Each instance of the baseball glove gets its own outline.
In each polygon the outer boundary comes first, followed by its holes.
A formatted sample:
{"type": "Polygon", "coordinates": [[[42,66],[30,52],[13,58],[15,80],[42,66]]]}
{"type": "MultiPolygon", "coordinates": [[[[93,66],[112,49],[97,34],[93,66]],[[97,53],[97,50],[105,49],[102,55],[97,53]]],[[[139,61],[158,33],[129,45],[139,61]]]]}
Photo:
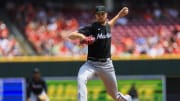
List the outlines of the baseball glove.
{"type": "Polygon", "coordinates": [[[48,96],[45,94],[40,94],[38,97],[40,101],[49,101],[48,96]]]}
{"type": "Polygon", "coordinates": [[[95,42],[95,38],[93,36],[89,36],[87,37],[82,40],[80,40],[80,44],[88,44],[89,45],[94,43],[95,42]]]}

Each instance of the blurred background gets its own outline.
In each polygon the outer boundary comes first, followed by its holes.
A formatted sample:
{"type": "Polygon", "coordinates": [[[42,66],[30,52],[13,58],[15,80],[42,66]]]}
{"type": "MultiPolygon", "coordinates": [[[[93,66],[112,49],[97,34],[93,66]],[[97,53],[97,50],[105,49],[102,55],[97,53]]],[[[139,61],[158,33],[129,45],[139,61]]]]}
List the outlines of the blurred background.
{"type": "MultiPolygon", "coordinates": [[[[130,88],[136,88],[138,97],[138,98],[133,101],[180,101],[180,71],[180,12],[180,0],[1,0],[0,3],[1,8],[0,11],[0,101],[25,101],[26,97],[26,79],[31,77],[34,68],[39,68],[43,77],[46,78],[48,89],[48,94],[51,101],[76,101],[76,76],[80,66],[85,62],[87,51],[87,46],[80,45],[78,40],[71,41],[66,38],[69,33],[78,29],[94,21],[94,9],[96,5],[105,5],[108,11],[110,20],[122,7],[126,6],[129,8],[129,12],[128,16],[118,19],[117,23],[112,29],[112,47],[111,51],[116,73],[119,77],[118,81],[119,89],[124,93],[128,93],[130,88]],[[14,88],[6,90],[5,86],[14,85],[13,83],[19,84],[21,87],[13,90],[19,90],[23,93],[9,93],[14,88]],[[11,97],[15,95],[19,97],[11,97]]],[[[101,85],[101,81],[96,80],[89,83],[89,101],[110,101],[113,99],[106,95],[104,87],[100,88],[96,88],[97,84],[101,85]]]]}

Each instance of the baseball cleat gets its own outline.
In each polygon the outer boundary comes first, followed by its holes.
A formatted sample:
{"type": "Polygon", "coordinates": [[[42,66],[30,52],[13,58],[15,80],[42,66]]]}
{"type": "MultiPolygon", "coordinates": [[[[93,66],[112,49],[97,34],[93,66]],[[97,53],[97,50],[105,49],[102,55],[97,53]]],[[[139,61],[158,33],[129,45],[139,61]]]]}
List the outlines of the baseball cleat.
{"type": "Polygon", "coordinates": [[[124,98],[126,101],[132,101],[132,97],[129,95],[125,95],[124,98]]]}
{"type": "Polygon", "coordinates": [[[132,97],[131,96],[127,94],[128,95],[124,95],[121,93],[119,93],[120,97],[119,95],[119,100],[117,101],[132,101],[132,97]]]}

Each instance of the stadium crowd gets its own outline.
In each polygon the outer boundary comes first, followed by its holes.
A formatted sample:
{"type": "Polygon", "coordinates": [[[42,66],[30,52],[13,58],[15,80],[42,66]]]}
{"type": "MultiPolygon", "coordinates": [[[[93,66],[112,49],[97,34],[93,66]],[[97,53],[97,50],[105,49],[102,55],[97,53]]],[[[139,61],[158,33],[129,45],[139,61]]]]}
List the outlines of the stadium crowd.
{"type": "MultiPolygon", "coordinates": [[[[119,19],[116,25],[112,30],[112,34],[113,38],[112,43],[112,55],[118,56],[127,55],[136,55],[147,54],[151,56],[160,56],[166,54],[180,54],[180,12],[177,6],[167,6],[167,4],[160,5],[160,3],[153,1],[152,3],[147,5],[146,3],[142,4],[141,7],[137,8],[133,10],[133,6],[129,3],[130,13],[127,17],[119,19]],[[143,9],[144,6],[147,9],[143,9]]],[[[6,7],[9,15],[14,18],[12,19],[17,25],[21,29],[25,32],[26,37],[32,45],[38,54],[43,55],[58,55],[62,56],[83,55],[87,54],[87,46],[81,45],[78,44],[78,40],[74,41],[75,42],[70,42],[66,37],[70,31],[76,30],[80,27],[85,25],[93,21],[93,17],[92,10],[88,10],[90,11],[76,9],[72,10],[71,8],[64,10],[56,10],[52,7],[35,6],[34,4],[30,3],[16,5],[12,2],[8,2],[6,7]]],[[[110,13],[110,16],[114,14],[110,13]]]]}
{"type": "Polygon", "coordinates": [[[22,55],[21,49],[17,42],[15,38],[14,38],[9,35],[9,31],[7,27],[6,28],[6,24],[2,21],[0,19],[0,57],[7,56],[17,56],[22,55]]]}

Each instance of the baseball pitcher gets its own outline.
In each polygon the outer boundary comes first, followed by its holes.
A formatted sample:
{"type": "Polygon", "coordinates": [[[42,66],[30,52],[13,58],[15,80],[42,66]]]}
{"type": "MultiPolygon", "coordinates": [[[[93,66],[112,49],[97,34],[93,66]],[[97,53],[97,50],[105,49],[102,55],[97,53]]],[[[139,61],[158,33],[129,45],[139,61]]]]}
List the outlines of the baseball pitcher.
{"type": "Polygon", "coordinates": [[[74,39],[80,39],[80,43],[84,44],[88,44],[88,52],[87,61],[81,67],[79,71],[77,80],[78,82],[78,101],[87,101],[87,89],[86,85],[88,80],[97,75],[103,82],[106,88],[108,94],[116,101],[131,101],[131,97],[128,95],[123,95],[122,93],[118,92],[117,85],[117,81],[116,79],[114,67],[112,63],[110,51],[111,49],[111,39],[112,35],[111,33],[111,29],[118,19],[128,14],[128,8],[124,7],[119,11],[117,15],[110,20],[108,22],[107,17],[107,12],[105,7],[103,6],[96,6],[96,14],[95,12],[96,21],[91,24],[79,29],[80,30],[70,33],[69,38],[69,39],[73,40],[74,39]]]}

